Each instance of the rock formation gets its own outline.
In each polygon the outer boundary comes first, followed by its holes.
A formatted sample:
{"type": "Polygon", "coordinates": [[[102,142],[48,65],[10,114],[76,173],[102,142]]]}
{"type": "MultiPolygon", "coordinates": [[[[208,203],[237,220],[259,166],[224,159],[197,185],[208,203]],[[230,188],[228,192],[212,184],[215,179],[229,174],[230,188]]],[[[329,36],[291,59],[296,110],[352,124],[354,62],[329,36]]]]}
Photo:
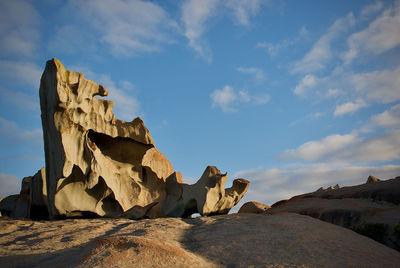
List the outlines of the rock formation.
{"type": "MultiPolygon", "coordinates": [[[[164,181],[173,171],[172,166],[165,156],[157,150],[150,134],[140,118],[127,122],[116,119],[112,111],[113,105],[112,101],[96,98],[95,96],[107,96],[108,92],[104,87],[84,78],[82,73],[67,71],[56,58],[47,62],[46,67],[41,80],[40,93],[46,164],[46,176],[49,214],[52,218],[60,215],[73,216],[78,212],[92,213],[101,216],[117,216],[135,206],[144,207],[152,203],[161,201],[165,195],[164,181]]],[[[160,216],[159,207],[155,207],[148,214],[154,216],[160,216]]]]}
{"type": "Polygon", "coordinates": [[[293,197],[289,200],[277,202],[265,213],[289,212],[293,212],[309,216],[348,228],[352,229],[377,240],[395,249],[400,250],[400,237],[396,232],[396,226],[400,226],[400,177],[384,181],[376,181],[371,184],[370,180],[365,184],[356,186],[319,190],[315,192],[301,195],[293,197]]]}
{"type": "Polygon", "coordinates": [[[251,202],[246,202],[246,203],[242,205],[238,212],[239,213],[254,213],[256,214],[264,212],[268,209],[270,208],[270,206],[254,201],[249,201],[251,202]]]}
{"type": "Polygon", "coordinates": [[[232,188],[223,189],[228,177],[222,174],[215,168],[208,168],[202,178],[196,184],[191,186],[184,184],[168,160],[156,147],[150,133],[140,118],[127,122],[116,119],[112,111],[113,102],[95,96],[108,96],[108,91],[102,86],[84,78],[84,74],[68,71],[56,58],[47,62],[42,78],[39,92],[40,98],[46,166],[34,176],[24,178],[20,194],[12,196],[0,201],[0,211],[13,217],[32,218],[52,218],[86,216],[124,217],[133,219],[163,217],[167,215],[187,217],[197,212],[203,215],[226,214],[237,203],[247,190],[249,182],[241,179],[235,180],[232,188]],[[163,211],[159,208],[163,202],[163,211]]]}
{"type": "Polygon", "coordinates": [[[199,180],[195,184],[191,185],[181,183],[180,174],[176,172],[166,179],[166,191],[167,195],[161,206],[161,209],[164,214],[175,217],[187,217],[195,213],[199,213],[203,216],[208,215],[227,214],[232,207],[237,204],[246,192],[249,186],[249,182],[244,179],[237,179],[233,181],[233,187],[226,189],[224,188],[228,178],[227,174],[222,174],[215,166],[208,166],[199,180]]]}

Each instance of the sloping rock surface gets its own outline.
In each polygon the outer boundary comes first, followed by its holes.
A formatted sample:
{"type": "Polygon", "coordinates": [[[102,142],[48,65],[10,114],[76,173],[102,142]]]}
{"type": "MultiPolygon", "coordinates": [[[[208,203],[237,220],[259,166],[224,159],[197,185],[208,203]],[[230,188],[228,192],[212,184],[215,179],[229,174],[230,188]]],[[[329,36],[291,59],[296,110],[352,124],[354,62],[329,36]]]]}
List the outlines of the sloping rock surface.
{"type": "Polygon", "coordinates": [[[126,219],[69,219],[62,221],[37,221],[0,219],[0,267],[6,267],[139,267],[246,267],[250,266],[263,267],[397,267],[400,262],[400,253],[350,230],[305,216],[288,213],[270,215],[254,214],[235,214],[192,219],[168,218],[134,221],[126,219]]]}
{"type": "Polygon", "coordinates": [[[368,179],[367,184],[333,189],[320,189],[315,192],[292,197],[291,199],[278,202],[264,213],[288,212],[292,212],[311,216],[315,218],[345,227],[357,230],[395,249],[400,250],[400,236],[396,231],[400,223],[400,176],[396,178],[384,181],[368,179]]]}

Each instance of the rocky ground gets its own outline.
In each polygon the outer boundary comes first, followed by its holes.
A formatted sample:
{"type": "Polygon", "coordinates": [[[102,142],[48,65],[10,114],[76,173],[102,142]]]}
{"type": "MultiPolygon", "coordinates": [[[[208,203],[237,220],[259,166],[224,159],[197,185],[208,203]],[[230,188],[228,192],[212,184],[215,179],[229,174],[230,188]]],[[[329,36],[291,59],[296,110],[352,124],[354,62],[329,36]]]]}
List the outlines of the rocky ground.
{"type": "Polygon", "coordinates": [[[400,253],[373,240],[342,227],[321,221],[308,216],[289,213],[265,214],[252,214],[244,213],[191,219],[171,218],[148,219],[137,221],[125,219],[70,219],[59,221],[42,221],[16,220],[3,217],[0,221],[0,267],[206,267],[246,267],[250,266],[261,267],[400,267],[400,253]]]}

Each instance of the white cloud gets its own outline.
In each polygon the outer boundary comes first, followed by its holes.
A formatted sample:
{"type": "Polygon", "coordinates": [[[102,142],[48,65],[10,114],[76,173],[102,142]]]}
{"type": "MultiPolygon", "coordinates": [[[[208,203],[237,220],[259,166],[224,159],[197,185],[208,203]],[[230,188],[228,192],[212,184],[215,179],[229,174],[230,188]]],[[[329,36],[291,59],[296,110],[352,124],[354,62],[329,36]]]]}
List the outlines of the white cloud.
{"type": "Polygon", "coordinates": [[[34,112],[40,113],[40,109],[39,98],[38,94],[35,94],[35,96],[30,95],[20,92],[18,92],[10,90],[3,88],[0,87],[0,95],[2,99],[2,100],[6,100],[7,103],[11,103],[20,109],[33,111],[34,112]]]}
{"type": "Polygon", "coordinates": [[[267,49],[266,50],[271,57],[274,57],[278,55],[279,51],[295,43],[293,40],[286,39],[276,44],[273,44],[269,42],[258,42],[255,47],[267,49]]]}
{"type": "Polygon", "coordinates": [[[263,70],[259,68],[253,67],[239,67],[235,69],[241,73],[249,74],[253,76],[255,80],[261,81],[265,79],[265,74],[263,70]]]}
{"type": "Polygon", "coordinates": [[[383,53],[400,45],[400,6],[398,3],[387,9],[364,30],[353,34],[347,39],[349,49],[344,56],[344,60],[346,64],[350,63],[363,52],[366,57],[370,57],[373,54],[378,55],[383,53]]]}
{"type": "Polygon", "coordinates": [[[308,37],[309,33],[306,27],[302,26],[299,31],[298,36],[292,39],[285,39],[279,42],[274,44],[269,42],[258,42],[255,47],[267,49],[266,50],[270,56],[270,57],[274,57],[278,55],[280,51],[290,46],[294,45],[301,39],[309,38],[308,37]]]}
{"type": "Polygon", "coordinates": [[[40,18],[35,8],[31,5],[30,1],[16,0],[11,1],[0,1],[0,54],[6,56],[15,55],[13,56],[32,57],[37,47],[37,42],[39,39],[38,27],[40,22],[40,18]]]}
{"type": "Polygon", "coordinates": [[[245,102],[249,102],[251,101],[251,97],[250,97],[248,92],[244,90],[240,90],[242,91],[239,91],[239,95],[242,101],[243,100],[245,102]]]}
{"type": "Polygon", "coordinates": [[[341,135],[335,134],[337,135],[330,135],[319,141],[312,141],[305,143],[296,149],[292,150],[286,150],[285,152],[281,153],[281,157],[285,159],[300,159],[310,161],[316,161],[321,159],[329,155],[344,149],[358,142],[357,138],[353,134],[341,135]]]}
{"type": "Polygon", "coordinates": [[[361,13],[360,13],[362,18],[365,18],[375,14],[381,10],[382,10],[383,6],[384,6],[382,1],[376,1],[376,2],[365,6],[361,11],[361,13]]]}
{"type": "Polygon", "coordinates": [[[347,102],[340,105],[336,106],[334,113],[334,116],[341,116],[349,113],[353,113],[357,111],[362,108],[367,107],[368,105],[365,101],[359,98],[354,102],[347,102]]]}
{"type": "Polygon", "coordinates": [[[399,104],[392,107],[388,110],[382,113],[375,115],[371,118],[371,123],[376,126],[380,126],[386,128],[400,128],[400,104],[399,104]]]}
{"type": "Polygon", "coordinates": [[[43,133],[41,127],[39,130],[39,128],[31,130],[24,129],[18,126],[15,122],[11,121],[9,121],[1,117],[0,118],[0,134],[2,134],[6,136],[10,141],[15,142],[22,142],[31,144],[35,144],[43,146],[43,133]]]}
{"type": "Polygon", "coordinates": [[[212,102],[212,107],[216,108],[217,107],[221,108],[223,112],[235,112],[238,110],[232,106],[234,106],[240,103],[248,103],[250,102],[255,105],[261,105],[265,104],[270,100],[270,96],[266,94],[256,95],[250,95],[246,90],[242,90],[237,93],[231,86],[227,85],[223,88],[214,90],[210,95],[212,102]]]}
{"type": "Polygon", "coordinates": [[[254,104],[260,105],[268,103],[270,99],[270,96],[266,94],[262,95],[256,96],[253,96],[253,100],[254,104]]]}
{"type": "Polygon", "coordinates": [[[325,161],[326,163],[345,164],[350,165],[364,163],[380,163],[390,161],[400,160],[400,130],[391,130],[382,135],[365,138],[359,136],[357,132],[353,132],[352,134],[340,135],[337,134],[328,136],[318,141],[311,141],[303,144],[296,149],[287,150],[278,155],[283,159],[297,159],[306,161],[317,162],[325,161]]]}
{"type": "Polygon", "coordinates": [[[34,63],[21,61],[0,61],[0,78],[4,80],[8,80],[17,83],[21,83],[26,84],[31,86],[35,91],[39,89],[40,80],[42,72],[42,70],[36,65],[34,63]]]}
{"type": "Polygon", "coordinates": [[[269,1],[261,0],[227,0],[225,4],[226,4],[226,6],[233,10],[234,14],[236,18],[236,23],[239,24],[244,25],[248,25],[250,22],[250,18],[251,16],[255,16],[259,11],[262,5],[263,4],[264,4],[269,1]]]}
{"type": "Polygon", "coordinates": [[[352,13],[349,13],[346,17],[336,20],[332,26],[328,29],[327,33],[322,36],[313,46],[309,52],[303,57],[303,59],[295,63],[292,69],[292,73],[298,73],[313,72],[321,70],[325,68],[327,63],[332,58],[331,43],[337,37],[355,23],[354,17],[352,13]]]}
{"type": "Polygon", "coordinates": [[[0,198],[3,198],[9,195],[15,194],[19,194],[21,187],[21,182],[15,175],[1,174],[0,175],[0,198]]]}
{"type": "MultiPolygon", "coordinates": [[[[232,107],[231,107],[234,101],[236,101],[238,97],[231,86],[227,85],[225,87],[221,89],[217,89],[212,92],[210,96],[211,97],[213,102],[212,105],[214,107],[219,107],[221,108],[223,112],[233,112],[237,110],[232,107]]],[[[247,96],[243,94],[244,98],[247,98],[247,96]]]]}
{"type": "Polygon", "coordinates": [[[317,84],[318,78],[315,76],[311,74],[307,74],[307,75],[303,77],[299,84],[298,84],[294,90],[294,93],[297,95],[303,95],[310,89],[314,88],[317,84]]]}
{"type": "Polygon", "coordinates": [[[248,201],[257,201],[271,205],[278,201],[291,198],[296,195],[314,191],[321,187],[325,188],[331,186],[338,184],[341,186],[350,186],[365,183],[370,174],[382,179],[388,179],[396,177],[400,174],[400,166],[396,165],[372,166],[336,166],[320,163],[318,164],[303,164],[285,168],[261,170],[245,170],[234,173],[234,176],[248,179],[250,182],[250,187],[247,193],[235,209],[238,209],[244,203],[248,201]]]}
{"type": "Polygon", "coordinates": [[[189,45],[203,58],[210,63],[212,60],[212,55],[207,43],[202,39],[205,29],[205,24],[208,18],[213,15],[220,0],[205,0],[201,1],[193,0],[188,0],[183,3],[182,8],[182,21],[184,24],[185,31],[184,33],[185,37],[189,40],[189,45]]]}
{"type": "Polygon", "coordinates": [[[339,89],[335,89],[329,88],[326,94],[327,97],[333,97],[344,94],[344,92],[343,91],[339,89]]]}
{"type": "MultiPolygon", "coordinates": [[[[70,26],[77,30],[90,25],[97,33],[98,38],[96,41],[99,43],[105,42],[110,48],[112,53],[116,55],[133,56],[145,52],[160,51],[160,44],[172,41],[166,33],[172,30],[176,30],[178,24],[169,18],[167,13],[159,6],[151,2],[146,2],[139,0],[116,0],[111,2],[106,0],[90,1],[86,1],[70,0],[70,6],[71,12],[76,15],[78,20],[77,24],[70,26]]],[[[63,31],[69,24],[59,29],[63,31]]]]}
{"type": "Polygon", "coordinates": [[[356,89],[357,93],[365,95],[368,99],[382,103],[389,103],[400,100],[400,66],[393,70],[382,70],[369,72],[365,73],[355,74],[351,76],[351,82],[356,89]]]}

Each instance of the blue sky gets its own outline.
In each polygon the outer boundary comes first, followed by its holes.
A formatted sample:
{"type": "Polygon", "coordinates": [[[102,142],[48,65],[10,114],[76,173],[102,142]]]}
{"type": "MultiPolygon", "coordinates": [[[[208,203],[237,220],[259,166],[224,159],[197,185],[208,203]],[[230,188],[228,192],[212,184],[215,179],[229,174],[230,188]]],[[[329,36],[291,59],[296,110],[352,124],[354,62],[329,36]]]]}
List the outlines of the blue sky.
{"type": "Polygon", "coordinates": [[[207,165],[215,165],[223,172],[228,172],[230,179],[244,177],[252,182],[244,201],[254,200],[270,204],[276,201],[338,183],[342,186],[363,183],[369,174],[386,179],[400,175],[400,1],[339,1],[209,0],[168,1],[104,0],[93,1],[13,0],[0,3],[0,196],[18,192],[21,178],[33,174],[44,165],[43,145],[38,92],[40,77],[47,60],[56,56],[68,70],[83,72],[86,77],[105,86],[110,92],[109,98],[115,102],[114,112],[119,119],[128,120],[140,116],[148,127],[160,151],[166,155],[176,170],[182,172],[185,181],[190,183],[199,178],[207,165]]]}

